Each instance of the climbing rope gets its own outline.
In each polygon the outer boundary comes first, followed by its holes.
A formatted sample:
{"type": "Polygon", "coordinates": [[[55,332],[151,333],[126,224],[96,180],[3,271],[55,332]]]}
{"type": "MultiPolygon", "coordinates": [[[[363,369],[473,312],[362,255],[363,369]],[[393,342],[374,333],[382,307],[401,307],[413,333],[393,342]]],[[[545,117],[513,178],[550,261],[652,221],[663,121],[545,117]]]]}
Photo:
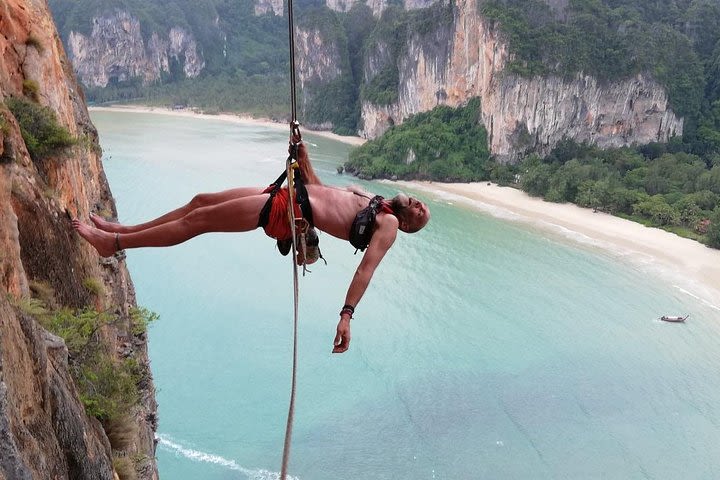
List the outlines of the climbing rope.
{"type": "MultiPolygon", "coordinates": [[[[297,144],[290,144],[290,154],[287,160],[286,165],[289,198],[288,209],[292,235],[293,255],[290,256],[293,268],[294,313],[293,320],[293,347],[291,393],[287,419],[280,480],[285,480],[287,475],[294,417],[296,390],[298,330],[298,312],[299,296],[298,273],[296,257],[297,253],[296,220],[294,210],[295,193],[294,188],[294,170],[297,166],[297,144]]],[[[299,126],[297,121],[295,63],[295,53],[293,7],[293,0],[288,0],[288,24],[290,59],[291,107],[291,120],[290,125],[291,139],[301,141],[299,126]]],[[[304,256],[306,250],[302,250],[304,256]]]]}
{"type": "MultiPolygon", "coordinates": [[[[295,48],[294,31],[293,8],[293,0],[288,0],[289,49],[290,49],[290,71],[291,93],[291,129],[294,133],[293,127],[297,119],[296,85],[295,64],[295,48]]],[[[299,124],[294,126],[296,127],[300,125],[299,124]]]]}
{"type": "Polygon", "coordinates": [[[291,393],[286,427],[280,480],[286,479],[291,443],[292,431],[294,420],[294,413],[296,390],[297,364],[298,315],[299,294],[298,271],[296,257],[297,248],[296,241],[296,221],[293,204],[295,196],[294,189],[294,169],[297,168],[297,162],[294,162],[292,156],[288,158],[287,165],[288,192],[291,200],[288,203],[288,213],[290,221],[293,243],[293,253],[290,257],[293,267],[294,316],[293,317],[293,345],[291,393]]]}

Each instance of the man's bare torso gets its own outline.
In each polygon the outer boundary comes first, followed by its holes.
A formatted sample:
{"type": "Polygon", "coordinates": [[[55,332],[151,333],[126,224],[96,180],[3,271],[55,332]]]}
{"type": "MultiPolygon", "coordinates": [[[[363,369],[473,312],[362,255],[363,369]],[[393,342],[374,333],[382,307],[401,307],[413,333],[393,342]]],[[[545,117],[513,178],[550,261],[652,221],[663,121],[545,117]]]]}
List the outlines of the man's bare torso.
{"type": "MultiPolygon", "coordinates": [[[[322,185],[307,185],[315,226],[324,232],[344,240],[348,240],[351,226],[358,212],[368,206],[371,195],[364,191],[361,195],[348,190],[322,185]]],[[[358,193],[362,190],[356,189],[358,193]]]]}

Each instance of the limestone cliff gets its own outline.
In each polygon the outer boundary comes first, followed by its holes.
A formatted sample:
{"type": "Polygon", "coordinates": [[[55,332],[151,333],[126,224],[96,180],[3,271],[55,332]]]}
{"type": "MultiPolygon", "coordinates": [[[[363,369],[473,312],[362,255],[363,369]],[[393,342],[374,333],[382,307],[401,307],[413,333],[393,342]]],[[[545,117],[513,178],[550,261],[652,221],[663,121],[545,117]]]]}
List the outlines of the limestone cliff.
{"type": "MultiPolygon", "coordinates": [[[[341,12],[346,12],[350,10],[354,4],[359,2],[356,0],[326,0],[326,4],[330,9],[341,12]]],[[[404,8],[408,10],[421,9],[429,6],[435,3],[437,0],[403,0],[402,4],[404,8]]],[[[388,5],[388,0],[367,0],[362,2],[371,8],[375,16],[379,16],[385,9],[388,5]]]]}
{"type": "MultiPolygon", "coordinates": [[[[379,136],[392,125],[401,123],[410,115],[431,109],[440,104],[459,106],[475,95],[481,98],[482,119],[488,131],[491,151],[499,158],[509,160],[529,151],[546,153],[563,137],[594,143],[602,147],[611,147],[656,141],[665,142],[670,136],[682,134],[683,120],[677,117],[669,107],[667,93],[656,81],[644,75],[603,85],[588,75],[579,74],[573,79],[542,77],[526,78],[504,72],[509,56],[507,45],[496,28],[479,16],[477,0],[458,0],[453,5],[451,22],[441,22],[430,32],[412,33],[403,52],[396,61],[399,72],[398,100],[388,105],[376,105],[366,101],[362,103],[362,137],[373,138],[379,136]]],[[[387,62],[387,54],[379,43],[366,60],[366,78],[371,79],[387,62]]]]}
{"type": "Polygon", "coordinates": [[[181,66],[184,76],[192,78],[200,74],[205,65],[193,35],[180,27],[171,28],[166,38],[155,31],[145,43],[138,19],[123,11],[116,11],[92,18],[92,33],[88,36],[78,32],[70,32],[68,38],[69,55],[80,80],[84,85],[104,87],[113,82],[122,82],[141,77],[146,84],[159,80],[163,72],[171,74],[171,63],[176,62],[181,66]]]}
{"type": "Polygon", "coordinates": [[[256,0],[254,4],[254,9],[255,15],[261,15],[265,14],[269,12],[275,15],[283,15],[283,0],[256,0]]]}
{"type": "Polygon", "coordinates": [[[73,309],[91,306],[127,319],[135,301],[132,283],[122,257],[101,260],[95,251],[79,239],[70,228],[69,216],[87,219],[89,212],[104,210],[114,215],[115,208],[102,166],[98,137],[44,0],[5,0],[0,7],[0,162],[0,480],[88,479],[101,480],[116,478],[112,457],[124,456],[136,459],[138,479],[157,479],[154,457],[155,400],[144,335],[133,335],[126,322],[96,332],[113,356],[131,358],[145,368],[141,389],[141,404],[133,410],[131,434],[123,451],[111,452],[111,444],[100,422],[87,415],[69,371],[68,350],[63,340],[42,328],[32,311],[19,307],[31,296],[31,287],[44,286],[48,301],[73,309]],[[72,147],[36,160],[31,159],[15,117],[6,106],[9,97],[23,97],[24,93],[53,111],[60,123],[79,141],[72,147]],[[102,286],[92,291],[83,283],[90,279],[102,286]]]}
{"type": "Polygon", "coordinates": [[[329,130],[333,128],[333,124],[328,121],[319,120],[327,110],[336,106],[328,104],[322,100],[333,84],[342,79],[344,73],[341,67],[346,54],[340,41],[328,41],[323,31],[314,26],[309,28],[297,26],[295,39],[297,52],[296,61],[300,115],[307,127],[320,130],[329,130]],[[313,113],[321,109],[324,113],[313,113]]]}

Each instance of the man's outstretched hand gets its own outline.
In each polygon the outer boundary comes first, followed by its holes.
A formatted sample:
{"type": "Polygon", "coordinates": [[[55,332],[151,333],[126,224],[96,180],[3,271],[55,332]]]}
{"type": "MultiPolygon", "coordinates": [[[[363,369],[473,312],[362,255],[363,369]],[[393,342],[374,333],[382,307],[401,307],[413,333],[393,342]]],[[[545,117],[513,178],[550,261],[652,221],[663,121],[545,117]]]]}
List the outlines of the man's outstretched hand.
{"type": "Polygon", "coordinates": [[[334,342],[334,347],[332,353],[342,353],[348,350],[350,342],[351,337],[350,328],[350,321],[349,317],[342,316],[338,324],[336,336],[334,342]]]}

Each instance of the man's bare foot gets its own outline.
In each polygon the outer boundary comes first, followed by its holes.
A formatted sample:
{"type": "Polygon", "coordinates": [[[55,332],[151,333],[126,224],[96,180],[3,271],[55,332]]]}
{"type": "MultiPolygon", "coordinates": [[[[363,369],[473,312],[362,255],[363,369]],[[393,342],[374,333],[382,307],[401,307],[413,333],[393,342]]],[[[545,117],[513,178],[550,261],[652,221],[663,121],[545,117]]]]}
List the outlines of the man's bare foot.
{"type": "Polygon", "coordinates": [[[77,220],[73,220],[72,223],[74,229],[97,250],[100,255],[104,257],[112,256],[117,251],[116,249],[115,234],[103,231],[85,224],[77,220]]]}
{"type": "Polygon", "coordinates": [[[116,223],[110,222],[95,214],[90,214],[90,219],[97,228],[106,232],[110,232],[112,233],[119,232],[121,225],[116,223]]]}

